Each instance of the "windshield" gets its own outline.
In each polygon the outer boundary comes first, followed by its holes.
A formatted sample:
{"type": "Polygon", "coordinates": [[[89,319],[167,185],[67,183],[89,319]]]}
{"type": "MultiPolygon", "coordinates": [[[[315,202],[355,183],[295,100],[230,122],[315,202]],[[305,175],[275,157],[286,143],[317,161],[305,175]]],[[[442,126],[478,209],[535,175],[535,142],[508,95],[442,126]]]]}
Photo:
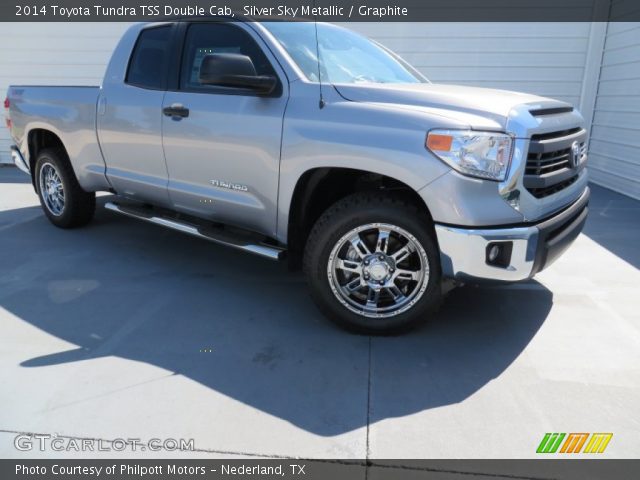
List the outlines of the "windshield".
{"type": "Polygon", "coordinates": [[[318,47],[316,45],[316,25],[312,22],[264,22],[263,24],[275,37],[310,81],[318,81],[319,69],[324,83],[422,83],[428,81],[401,59],[370,40],[352,31],[330,24],[317,23],[318,47]],[[318,67],[317,56],[318,49],[320,55],[320,69],[318,67]]]}

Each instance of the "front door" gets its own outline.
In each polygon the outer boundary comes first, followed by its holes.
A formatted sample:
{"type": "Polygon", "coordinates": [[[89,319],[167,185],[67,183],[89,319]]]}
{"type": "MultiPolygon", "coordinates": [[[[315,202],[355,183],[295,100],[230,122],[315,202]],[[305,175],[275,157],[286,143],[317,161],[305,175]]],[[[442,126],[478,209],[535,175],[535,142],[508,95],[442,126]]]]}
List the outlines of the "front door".
{"type": "Polygon", "coordinates": [[[169,195],[174,208],[179,211],[246,228],[275,237],[280,151],[283,119],[287,100],[288,85],[284,73],[254,31],[247,25],[217,22],[188,24],[185,28],[180,76],[177,89],[166,93],[163,103],[163,145],[169,177],[169,195]],[[248,90],[199,84],[199,72],[202,59],[209,53],[237,53],[250,56],[259,75],[275,75],[279,80],[279,86],[271,96],[260,96],[248,90]]]}

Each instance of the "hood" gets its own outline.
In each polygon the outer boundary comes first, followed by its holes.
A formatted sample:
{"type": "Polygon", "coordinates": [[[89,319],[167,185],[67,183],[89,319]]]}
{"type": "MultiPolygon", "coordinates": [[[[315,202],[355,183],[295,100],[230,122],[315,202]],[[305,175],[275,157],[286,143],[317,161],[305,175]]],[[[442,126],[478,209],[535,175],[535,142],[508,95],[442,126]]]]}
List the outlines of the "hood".
{"type": "Polygon", "coordinates": [[[542,105],[546,108],[551,107],[572,107],[567,103],[539,96],[511,91],[454,85],[419,83],[417,84],[338,84],[334,85],[342,97],[350,101],[392,104],[401,106],[424,107],[442,110],[441,114],[448,116],[455,118],[455,112],[462,112],[483,117],[489,117],[504,126],[512,108],[517,105],[532,104],[532,108],[542,105]],[[446,115],[446,111],[452,112],[446,115]]]}

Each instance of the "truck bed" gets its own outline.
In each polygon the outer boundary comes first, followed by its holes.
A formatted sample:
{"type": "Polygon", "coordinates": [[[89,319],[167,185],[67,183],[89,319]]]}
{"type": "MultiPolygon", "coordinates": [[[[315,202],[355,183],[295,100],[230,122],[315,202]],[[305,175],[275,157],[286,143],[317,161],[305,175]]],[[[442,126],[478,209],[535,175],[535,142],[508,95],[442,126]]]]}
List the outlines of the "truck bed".
{"type": "Polygon", "coordinates": [[[32,164],[36,160],[29,158],[28,140],[40,129],[46,129],[58,136],[67,149],[79,182],[87,189],[106,185],[105,164],[101,154],[96,133],[96,112],[99,86],[47,86],[13,85],[9,87],[7,96],[10,105],[11,135],[26,160],[32,164]]]}

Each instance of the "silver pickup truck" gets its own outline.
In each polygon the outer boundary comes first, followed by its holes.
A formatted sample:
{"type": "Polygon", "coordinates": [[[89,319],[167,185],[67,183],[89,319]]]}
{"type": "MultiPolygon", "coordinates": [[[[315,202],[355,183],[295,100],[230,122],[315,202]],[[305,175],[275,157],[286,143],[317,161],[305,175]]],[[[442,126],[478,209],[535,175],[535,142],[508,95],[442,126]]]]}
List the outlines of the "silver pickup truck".
{"type": "Polygon", "coordinates": [[[11,151],[18,167],[30,174],[45,214],[58,228],[85,226],[94,217],[96,191],[107,191],[116,195],[104,205],[107,209],[276,260],[286,257],[292,266],[304,268],[313,299],[328,318],[353,331],[390,334],[428,319],[450,287],[463,282],[527,280],[551,263],[579,235],[587,215],[586,133],[581,115],[568,103],[521,93],[432,83],[390,50],[349,30],[329,24],[185,19],[173,22],[138,24],[128,30],[116,48],[100,87],[10,86],[6,100],[7,120],[15,145],[11,151]]]}

